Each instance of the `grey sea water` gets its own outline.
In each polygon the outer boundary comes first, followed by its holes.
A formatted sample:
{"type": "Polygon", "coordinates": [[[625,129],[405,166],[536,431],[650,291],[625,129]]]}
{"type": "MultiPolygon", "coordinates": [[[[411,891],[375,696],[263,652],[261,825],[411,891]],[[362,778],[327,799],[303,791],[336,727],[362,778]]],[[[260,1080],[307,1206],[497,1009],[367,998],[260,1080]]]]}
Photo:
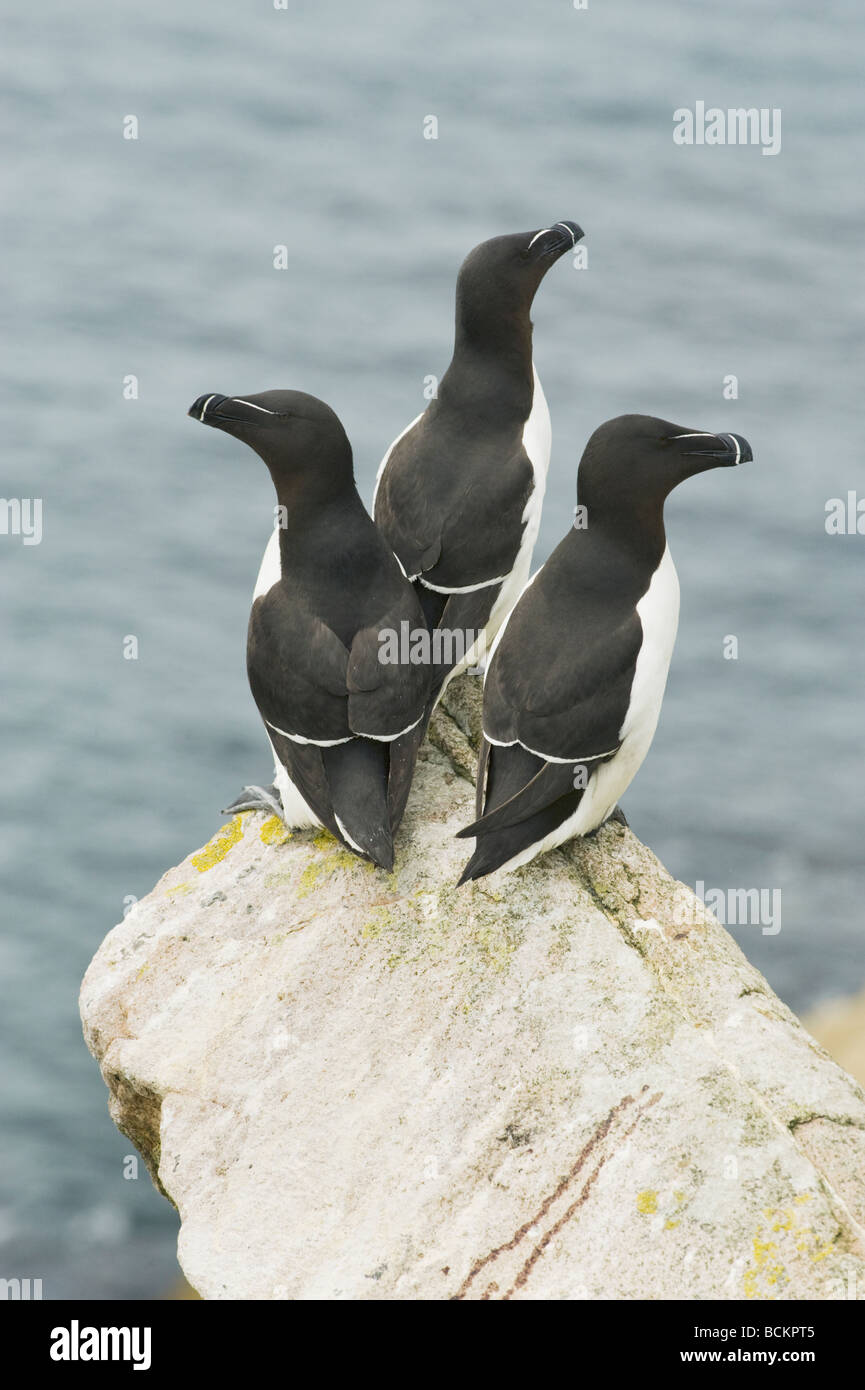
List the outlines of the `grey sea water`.
{"type": "Polygon", "coordinates": [[[781,931],[733,927],[745,951],[794,1008],[862,986],[863,536],[827,535],[825,501],[865,487],[861,404],[863,12],[853,1],[731,0],[722,6],[613,0],[576,11],[570,0],[354,4],[333,0],[130,4],[46,2],[8,17],[2,83],[7,200],[3,303],[9,327],[2,425],[5,497],[43,498],[42,544],[0,535],[4,677],[2,1073],[0,1276],[43,1278],[45,1296],[151,1297],[174,1279],[175,1217],[146,1177],[123,1178],[129,1146],[108,1121],[105,1088],[81,1040],[75,996],[87,962],[125,904],[214,831],[226,798],[270,769],[244,672],[245,627],[252,585],[271,520],[270,479],[251,453],[185,418],[196,396],[291,386],[325,397],[346,424],[367,502],[383,448],[423,406],[423,383],[449,362],[454,277],[465,251],[484,237],[574,217],[586,229],[587,269],[560,261],[535,300],[536,360],[553,415],[553,461],[537,560],[543,560],[570,524],[579,454],[594,426],[625,410],[660,414],[695,429],[735,429],[753,443],[754,464],[693,479],[670,499],[667,530],[682,584],[682,619],[655,747],[624,803],[633,827],[677,877],[712,888],[781,891],[781,931]],[[782,109],[782,152],[767,157],[756,147],[674,145],[673,111],[707,105],[782,109]],[[288,247],[288,269],[273,269],[273,246],[288,247]],[[126,116],[139,118],[139,139],[121,138],[126,116]],[[139,378],[138,400],[123,399],[126,375],[139,378]],[[738,377],[739,399],[723,399],[726,375],[738,377]],[[438,139],[422,138],[426,116],[438,117],[438,139]],[[123,659],[126,636],[138,638],[138,660],[123,659]],[[738,660],[722,656],[728,636],[738,638],[738,660]]]}

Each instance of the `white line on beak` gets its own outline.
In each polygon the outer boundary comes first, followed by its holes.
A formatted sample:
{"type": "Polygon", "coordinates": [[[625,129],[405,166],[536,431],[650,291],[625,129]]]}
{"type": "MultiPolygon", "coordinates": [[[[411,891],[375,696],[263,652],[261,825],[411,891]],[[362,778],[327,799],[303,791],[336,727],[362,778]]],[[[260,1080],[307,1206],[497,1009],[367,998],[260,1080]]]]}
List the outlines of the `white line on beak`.
{"type": "Polygon", "coordinates": [[[571,236],[572,240],[572,245],[576,245],[576,238],[571,228],[567,224],[560,222],[553,225],[559,226],[563,226],[567,230],[571,236]]]}
{"type": "Polygon", "coordinates": [[[214,399],[214,395],[210,395],[204,403],[200,413],[199,421],[204,421],[206,411],[209,404],[212,399],[214,399]]]}

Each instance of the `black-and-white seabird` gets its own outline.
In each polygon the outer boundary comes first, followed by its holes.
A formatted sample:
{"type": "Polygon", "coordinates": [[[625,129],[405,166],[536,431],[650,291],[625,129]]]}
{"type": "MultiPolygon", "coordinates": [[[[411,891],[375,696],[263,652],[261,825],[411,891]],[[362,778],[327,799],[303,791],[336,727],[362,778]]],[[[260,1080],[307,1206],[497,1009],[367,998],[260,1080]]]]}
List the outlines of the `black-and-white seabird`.
{"type": "Polygon", "coordinates": [[[279,522],[266,549],[254,593],[248,633],[247,663],[250,686],[274,752],[275,787],[249,789],[227,810],[268,809],[281,815],[288,826],[322,825],[352,850],[389,870],[393,863],[393,837],[406,805],[417,753],[416,733],[428,701],[429,669],[419,664],[382,662],[382,634],[400,631],[401,622],[423,629],[423,615],[415,593],[363,505],[355,486],[351,447],[338,417],[324,402],[302,392],[278,390],[243,396],[204,395],[195,401],[188,414],[249,444],[266,463],[276,488],[279,522]]]}
{"type": "Polygon", "coordinates": [[[485,680],[483,712],[484,739],[478,768],[476,821],[458,834],[478,841],[460,883],[500,869],[513,870],[572,837],[593,832],[609,817],[646,756],[657,724],[678,623],[679,585],[665,537],[663,512],[666,495],[683,480],[708,469],[751,461],[751,448],[741,436],[690,430],[650,416],[626,415],[603,424],[590,438],[577,472],[580,519],[525,588],[494,643],[485,680]]]}
{"type": "Polygon", "coordinates": [[[527,580],[538,530],[550,453],[551,433],[549,410],[533,363],[531,308],[535,294],[548,269],[583,237],[582,229],[570,220],[537,230],[495,237],[476,246],[463,261],[457,280],[454,355],[431,403],[390,446],[379,469],[373,503],[374,519],[419,593],[430,631],[447,634],[433,650],[432,705],[452,676],[481,660],[527,580]]]}

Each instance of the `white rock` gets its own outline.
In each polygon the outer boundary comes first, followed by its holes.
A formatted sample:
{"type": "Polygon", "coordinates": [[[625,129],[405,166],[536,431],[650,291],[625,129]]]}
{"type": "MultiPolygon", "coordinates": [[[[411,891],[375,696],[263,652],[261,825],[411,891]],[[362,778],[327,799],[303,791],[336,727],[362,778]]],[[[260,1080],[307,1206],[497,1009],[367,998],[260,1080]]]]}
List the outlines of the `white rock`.
{"type": "Polygon", "coordinates": [[[445,697],[454,717],[438,712],[389,876],[361,863],[322,832],[280,833],[278,823],[247,812],[165,877],[107,937],[86,974],[81,999],[85,1035],[108,1083],[112,1117],[141,1151],[182,1218],[179,1259],[193,1287],[210,1299],[778,1299],[865,1297],[865,1096],[809,1036],[717,922],[630,832],[617,824],[508,876],[454,889],[468,846],[452,836],[472,815],[471,756],[463,731],[477,733],[477,681],[464,676],[445,697]]]}

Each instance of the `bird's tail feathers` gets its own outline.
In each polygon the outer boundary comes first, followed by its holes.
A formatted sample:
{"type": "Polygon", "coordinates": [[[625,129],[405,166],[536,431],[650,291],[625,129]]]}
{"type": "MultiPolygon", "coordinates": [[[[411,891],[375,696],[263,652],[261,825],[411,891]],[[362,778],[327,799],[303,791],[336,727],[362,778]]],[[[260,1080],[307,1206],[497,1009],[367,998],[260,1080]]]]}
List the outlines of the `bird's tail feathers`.
{"type": "Polygon", "coordinates": [[[537,770],[522,787],[472,823],[457,833],[459,838],[480,837],[517,825],[530,819],[563,796],[568,795],[576,789],[574,767],[569,763],[544,763],[539,766],[534,759],[537,770]]]}
{"type": "Polygon", "coordinates": [[[343,839],[353,850],[369,858],[380,867],[389,871],[393,868],[394,856],[393,838],[387,796],[388,770],[388,745],[358,738],[321,751],[336,822],[343,839]]]}

